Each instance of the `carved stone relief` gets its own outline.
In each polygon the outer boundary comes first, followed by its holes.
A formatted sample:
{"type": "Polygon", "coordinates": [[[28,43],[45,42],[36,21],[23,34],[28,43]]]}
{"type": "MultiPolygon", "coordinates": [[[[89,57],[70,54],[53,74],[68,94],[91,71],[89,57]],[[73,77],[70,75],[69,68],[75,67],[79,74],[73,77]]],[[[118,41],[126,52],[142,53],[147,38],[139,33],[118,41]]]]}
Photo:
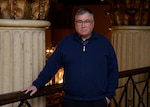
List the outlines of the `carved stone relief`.
{"type": "Polygon", "coordinates": [[[0,3],[0,18],[3,19],[37,19],[42,20],[47,19],[50,6],[50,0],[1,0],[0,3]]]}

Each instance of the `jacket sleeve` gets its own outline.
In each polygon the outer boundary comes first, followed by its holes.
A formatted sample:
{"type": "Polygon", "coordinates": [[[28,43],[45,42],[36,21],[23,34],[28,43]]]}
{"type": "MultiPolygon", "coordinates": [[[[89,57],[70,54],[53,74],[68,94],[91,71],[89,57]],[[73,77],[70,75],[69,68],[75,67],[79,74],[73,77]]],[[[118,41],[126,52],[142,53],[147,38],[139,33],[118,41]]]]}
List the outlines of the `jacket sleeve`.
{"type": "Polygon", "coordinates": [[[110,99],[114,96],[116,95],[115,91],[118,86],[118,67],[117,58],[114,50],[111,44],[110,43],[110,48],[108,62],[108,81],[107,92],[106,97],[110,99]]]}
{"type": "Polygon", "coordinates": [[[55,50],[53,54],[49,57],[46,64],[43,69],[39,74],[37,79],[34,81],[33,80],[33,85],[37,87],[35,88],[39,88],[38,89],[42,87],[48,82],[49,82],[56,73],[61,66],[61,53],[62,43],[58,44],[58,45],[55,50]]]}

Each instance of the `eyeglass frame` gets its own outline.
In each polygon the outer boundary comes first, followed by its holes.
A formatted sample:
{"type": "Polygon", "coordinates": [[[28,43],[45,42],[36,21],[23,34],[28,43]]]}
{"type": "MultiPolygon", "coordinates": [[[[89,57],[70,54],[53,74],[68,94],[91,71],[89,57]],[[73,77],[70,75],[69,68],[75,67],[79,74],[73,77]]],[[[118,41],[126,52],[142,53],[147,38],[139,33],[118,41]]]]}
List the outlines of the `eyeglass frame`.
{"type": "Polygon", "coordinates": [[[92,20],[87,20],[83,21],[81,20],[77,20],[74,22],[78,24],[76,25],[84,25],[82,24],[86,25],[90,24],[94,21],[92,20]]]}

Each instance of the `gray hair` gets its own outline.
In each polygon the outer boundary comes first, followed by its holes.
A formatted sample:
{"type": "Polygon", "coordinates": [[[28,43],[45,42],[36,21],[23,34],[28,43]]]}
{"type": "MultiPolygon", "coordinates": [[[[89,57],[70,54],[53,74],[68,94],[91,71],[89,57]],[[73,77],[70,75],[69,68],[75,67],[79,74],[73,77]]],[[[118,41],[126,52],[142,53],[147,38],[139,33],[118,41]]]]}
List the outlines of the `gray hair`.
{"type": "Polygon", "coordinates": [[[94,20],[94,16],[93,12],[89,9],[85,8],[82,8],[78,10],[77,11],[75,15],[75,16],[80,15],[87,13],[89,13],[92,17],[93,22],[94,20]]]}

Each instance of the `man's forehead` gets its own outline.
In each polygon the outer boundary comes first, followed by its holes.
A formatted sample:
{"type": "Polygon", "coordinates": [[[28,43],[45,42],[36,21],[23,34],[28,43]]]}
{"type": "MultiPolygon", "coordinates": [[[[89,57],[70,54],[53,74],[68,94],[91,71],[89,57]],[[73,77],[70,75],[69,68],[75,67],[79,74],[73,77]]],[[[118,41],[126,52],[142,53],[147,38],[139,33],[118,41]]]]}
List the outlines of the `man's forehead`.
{"type": "Polygon", "coordinates": [[[83,14],[79,14],[75,16],[75,19],[80,18],[89,18],[87,19],[92,18],[92,14],[91,16],[89,13],[85,13],[83,14]]]}

